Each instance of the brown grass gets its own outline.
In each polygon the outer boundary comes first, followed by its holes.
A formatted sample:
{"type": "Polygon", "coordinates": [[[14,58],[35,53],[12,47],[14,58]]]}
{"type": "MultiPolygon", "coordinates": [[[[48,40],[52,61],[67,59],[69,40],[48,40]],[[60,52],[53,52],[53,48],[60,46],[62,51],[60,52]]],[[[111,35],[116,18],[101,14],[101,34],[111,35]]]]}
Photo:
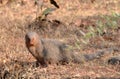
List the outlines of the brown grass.
{"type": "MultiPolygon", "coordinates": [[[[28,26],[32,22],[35,20],[36,16],[36,6],[34,6],[33,1],[35,0],[26,1],[28,0],[22,0],[24,1],[24,5],[21,4],[19,0],[14,2],[14,1],[8,4],[1,5],[0,10],[0,78],[2,78],[6,77],[6,79],[10,79],[8,78],[15,79],[21,78],[30,79],[90,79],[88,78],[94,79],[97,77],[108,77],[120,78],[120,65],[113,66],[107,64],[107,59],[112,56],[116,56],[119,55],[120,51],[113,52],[113,54],[108,54],[104,56],[100,59],[97,59],[93,61],[82,63],[84,64],[74,64],[72,63],[67,65],[53,66],[52,65],[46,68],[42,68],[38,67],[35,66],[35,61],[36,61],[32,56],[27,50],[24,43],[24,36],[27,31],[29,31],[28,26]]],[[[60,9],[58,9],[50,15],[48,15],[47,20],[48,18],[51,22],[53,20],[57,20],[63,23],[63,24],[62,28],[57,29],[57,32],[49,33],[49,29],[48,32],[44,32],[44,34],[40,33],[42,37],[60,39],[67,42],[69,44],[74,47],[75,51],[80,52],[80,54],[86,54],[96,52],[96,51],[111,47],[111,46],[115,46],[120,47],[120,29],[116,30],[112,30],[111,35],[106,38],[104,36],[104,41],[107,43],[103,43],[103,37],[101,38],[102,37],[91,38],[90,42],[87,47],[85,44],[80,45],[80,49],[74,45],[76,41],[81,39],[83,35],[77,36],[76,34],[79,30],[88,31],[86,30],[87,26],[95,24],[95,21],[99,19],[99,17],[94,18],[95,16],[100,15],[111,15],[113,11],[114,12],[116,13],[120,13],[120,1],[118,0],[97,0],[93,3],[92,4],[90,0],[55,0],[59,3],[60,9]],[[55,33],[59,32],[59,29],[64,33],[62,34],[67,33],[66,35],[62,36],[62,35],[58,37],[58,36],[53,33],[55,33]],[[97,46],[104,44],[105,47],[101,49],[102,48],[97,48],[90,46],[93,45],[99,45],[97,46]],[[83,28],[80,24],[84,24],[83,28]],[[68,31],[64,31],[65,27],[68,31]]],[[[50,7],[55,7],[49,4],[49,2],[45,2],[43,8],[44,9],[49,6],[50,7]]],[[[61,35],[61,31],[60,32],[61,35]]]]}

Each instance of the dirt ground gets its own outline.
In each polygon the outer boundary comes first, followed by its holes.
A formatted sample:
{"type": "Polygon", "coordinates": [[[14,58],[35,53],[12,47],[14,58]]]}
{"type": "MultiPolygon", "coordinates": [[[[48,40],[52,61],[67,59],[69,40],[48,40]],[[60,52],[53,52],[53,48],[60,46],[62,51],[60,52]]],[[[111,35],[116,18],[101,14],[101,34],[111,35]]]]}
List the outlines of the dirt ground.
{"type": "MultiPolygon", "coordinates": [[[[25,45],[25,41],[24,38],[25,34],[29,31],[36,31],[40,36],[44,38],[48,38],[57,39],[65,42],[72,47],[70,48],[73,49],[73,54],[74,52],[78,52],[81,54],[79,55],[95,53],[102,50],[110,48],[115,48],[120,49],[120,16],[117,20],[117,28],[113,30],[114,29],[109,29],[104,31],[106,32],[102,35],[89,38],[89,43],[85,44],[82,40],[83,36],[80,31],[82,31],[87,34],[89,28],[87,27],[92,26],[93,28],[97,28],[97,21],[99,20],[104,23],[104,19],[99,16],[110,16],[114,13],[120,14],[120,1],[118,0],[55,0],[61,8],[57,9],[47,16],[47,19],[41,21],[37,21],[36,19],[37,7],[34,3],[34,0],[11,0],[8,3],[4,2],[0,4],[0,58],[0,78],[3,79],[120,79],[120,64],[114,65],[108,64],[107,60],[111,57],[116,56],[120,56],[120,50],[109,51],[113,53],[108,53],[101,57],[101,58],[86,62],[79,64],[69,63],[71,64],[55,66],[51,65],[50,66],[45,68],[37,67],[36,66],[34,57],[29,53],[25,45]]],[[[44,0],[44,2],[43,9],[39,11],[40,14],[47,7],[51,7],[55,8],[54,6],[50,4],[49,0],[44,0]]],[[[8,0],[4,0],[2,1],[6,1],[8,0]]]]}

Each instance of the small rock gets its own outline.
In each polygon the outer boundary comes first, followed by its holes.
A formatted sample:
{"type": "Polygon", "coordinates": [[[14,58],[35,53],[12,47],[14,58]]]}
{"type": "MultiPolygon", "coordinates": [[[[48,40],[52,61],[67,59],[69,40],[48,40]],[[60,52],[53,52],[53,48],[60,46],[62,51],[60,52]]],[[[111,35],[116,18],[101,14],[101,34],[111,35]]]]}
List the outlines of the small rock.
{"type": "Polygon", "coordinates": [[[114,65],[119,64],[120,66],[120,56],[115,56],[117,57],[113,57],[109,59],[108,60],[108,64],[110,64],[114,65]]]}

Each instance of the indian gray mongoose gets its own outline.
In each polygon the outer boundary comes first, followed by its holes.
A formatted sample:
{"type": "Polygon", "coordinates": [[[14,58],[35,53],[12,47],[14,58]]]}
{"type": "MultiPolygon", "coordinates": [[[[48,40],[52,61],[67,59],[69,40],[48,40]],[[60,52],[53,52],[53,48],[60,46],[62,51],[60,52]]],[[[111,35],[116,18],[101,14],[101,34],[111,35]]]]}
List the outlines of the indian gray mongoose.
{"type": "Polygon", "coordinates": [[[65,50],[69,47],[64,43],[55,39],[46,39],[40,38],[40,36],[35,32],[28,32],[25,36],[25,40],[26,46],[31,54],[32,54],[41,65],[43,65],[47,66],[49,64],[60,64],[72,62],[80,63],[82,62],[91,60],[100,58],[102,56],[106,53],[106,51],[114,50],[114,48],[112,49],[108,49],[103,51],[99,51],[93,54],[89,54],[81,55],[77,53],[71,51],[65,50]]]}

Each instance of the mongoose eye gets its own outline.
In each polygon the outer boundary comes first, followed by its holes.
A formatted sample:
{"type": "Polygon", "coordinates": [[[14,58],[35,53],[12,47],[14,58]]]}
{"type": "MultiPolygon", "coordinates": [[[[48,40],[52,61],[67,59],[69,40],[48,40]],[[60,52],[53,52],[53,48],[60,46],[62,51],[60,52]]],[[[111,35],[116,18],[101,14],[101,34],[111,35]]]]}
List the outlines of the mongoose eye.
{"type": "Polygon", "coordinates": [[[25,36],[25,40],[28,42],[30,42],[30,38],[27,36],[25,36]]]}

